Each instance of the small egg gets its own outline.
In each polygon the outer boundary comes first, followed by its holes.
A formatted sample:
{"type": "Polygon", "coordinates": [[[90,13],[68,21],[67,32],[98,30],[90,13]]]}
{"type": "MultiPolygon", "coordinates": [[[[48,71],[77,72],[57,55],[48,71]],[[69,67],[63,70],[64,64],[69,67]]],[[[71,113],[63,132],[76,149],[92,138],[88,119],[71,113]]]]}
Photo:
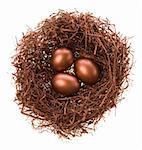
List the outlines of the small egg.
{"type": "Polygon", "coordinates": [[[75,63],[75,67],[74,67],[76,75],[80,80],[87,84],[93,84],[97,81],[99,74],[99,70],[96,64],[91,61],[90,59],[84,58],[82,59],[78,59],[75,63]]]}
{"type": "Polygon", "coordinates": [[[73,61],[73,55],[71,51],[69,49],[65,48],[59,48],[61,49],[57,49],[54,53],[53,51],[53,54],[51,58],[51,64],[54,69],[58,71],[63,71],[67,69],[72,65],[73,61]]]}
{"type": "Polygon", "coordinates": [[[79,90],[80,86],[79,82],[77,78],[71,75],[63,73],[58,73],[58,74],[54,76],[51,83],[53,88],[55,91],[64,95],[69,96],[75,93],[79,90]]]}

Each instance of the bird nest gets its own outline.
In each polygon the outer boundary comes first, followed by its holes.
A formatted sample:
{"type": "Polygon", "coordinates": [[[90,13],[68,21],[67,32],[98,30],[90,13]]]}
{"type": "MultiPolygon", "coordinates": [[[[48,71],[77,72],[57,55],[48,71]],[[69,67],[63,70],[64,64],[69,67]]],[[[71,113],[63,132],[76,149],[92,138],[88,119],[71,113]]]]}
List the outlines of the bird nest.
{"type": "MultiPolygon", "coordinates": [[[[12,63],[16,69],[14,75],[16,87],[16,100],[23,114],[30,117],[32,122],[33,127],[42,130],[50,130],[61,137],[70,138],[76,136],[80,136],[83,134],[95,129],[97,123],[103,116],[105,112],[113,107],[116,107],[117,103],[121,100],[123,91],[128,87],[128,77],[130,69],[130,47],[127,41],[126,37],[122,37],[119,33],[116,32],[114,25],[110,24],[109,20],[105,20],[95,17],[93,14],[87,13],[70,12],[60,11],[57,13],[53,14],[48,18],[44,20],[33,30],[30,29],[22,38],[17,45],[16,54],[12,63]],[[53,77],[57,72],[51,66],[51,53],[55,50],[61,48],[67,48],[71,50],[74,55],[74,59],[76,60],[81,57],[91,59],[98,64],[100,72],[97,82],[92,85],[81,84],[79,91],[70,96],[65,96],[59,93],[55,92],[51,85],[51,81],[53,77]]],[[[74,74],[73,65],[66,72],[74,74]]]]}

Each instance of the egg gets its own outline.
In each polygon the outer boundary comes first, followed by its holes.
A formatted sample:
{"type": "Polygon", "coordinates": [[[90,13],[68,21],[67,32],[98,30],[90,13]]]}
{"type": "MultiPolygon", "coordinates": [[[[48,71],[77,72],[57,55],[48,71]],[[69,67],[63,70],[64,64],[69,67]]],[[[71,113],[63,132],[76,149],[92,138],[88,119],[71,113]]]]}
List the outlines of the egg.
{"type": "Polygon", "coordinates": [[[56,92],[60,93],[66,96],[69,96],[75,93],[79,90],[80,86],[78,79],[72,75],[67,74],[63,73],[58,73],[58,74],[54,76],[51,83],[53,88],[56,92]]]}
{"type": "Polygon", "coordinates": [[[51,59],[51,64],[54,69],[58,71],[63,71],[67,69],[72,65],[73,61],[73,55],[71,51],[69,49],[65,48],[62,48],[58,49],[54,52],[53,53],[51,59]]]}
{"type": "Polygon", "coordinates": [[[97,80],[99,75],[99,71],[98,66],[89,59],[85,58],[81,58],[83,59],[78,59],[75,63],[74,69],[75,69],[76,76],[82,81],[87,84],[94,84],[97,80]]]}

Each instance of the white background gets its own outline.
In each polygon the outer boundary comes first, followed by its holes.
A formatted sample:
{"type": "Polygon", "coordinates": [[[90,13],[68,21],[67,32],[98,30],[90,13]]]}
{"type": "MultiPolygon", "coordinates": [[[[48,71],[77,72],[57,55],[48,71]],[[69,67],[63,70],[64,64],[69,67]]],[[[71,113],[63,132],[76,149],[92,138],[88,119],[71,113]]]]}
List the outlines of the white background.
{"type": "Polygon", "coordinates": [[[123,149],[134,150],[138,150],[142,149],[142,94],[142,43],[142,19],[142,2],[135,0],[64,0],[4,0],[0,0],[0,150],[22,150],[31,149],[35,150],[44,149],[59,149],[66,150],[79,149],[84,150],[88,149],[105,150],[119,150],[123,149]],[[59,9],[72,10],[76,9],[79,11],[91,11],[97,16],[106,17],[110,19],[112,23],[116,24],[117,30],[122,32],[121,33],[130,37],[135,36],[129,41],[132,43],[132,47],[134,51],[135,64],[132,71],[131,78],[133,81],[127,92],[125,92],[125,99],[119,104],[117,109],[110,112],[106,115],[106,119],[98,124],[97,131],[93,134],[89,134],[79,138],[75,138],[70,141],[58,139],[57,137],[51,133],[40,133],[32,129],[30,124],[23,115],[21,115],[17,105],[13,101],[15,94],[15,90],[13,81],[11,75],[12,70],[10,57],[14,54],[14,50],[16,46],[15,36],[19,39],[21,38],[22,32],[26,32],[28,26],[32,28],[36,26],[38,22],[47,17],[53,12],[59,9]]]}

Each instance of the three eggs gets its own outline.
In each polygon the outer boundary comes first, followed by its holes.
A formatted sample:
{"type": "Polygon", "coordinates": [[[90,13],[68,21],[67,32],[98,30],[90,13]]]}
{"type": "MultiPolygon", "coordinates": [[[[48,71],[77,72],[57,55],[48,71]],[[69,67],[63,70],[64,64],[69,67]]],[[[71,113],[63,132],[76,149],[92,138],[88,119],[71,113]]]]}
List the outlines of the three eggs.
{"type": "Polygon", "coordinates": [[[74,62],[74,59],[73,54],[69,49],[65,48],[60,48],[53,52],[51,60],[51,65],[55,70],[59,72],[53,78],[51,82],[52,86],[55,91],[64,95],[69,96],[75,93],[79,90],[80,86],[80,84],[79,80],[85,83],[86,84],[94,84],[97,80],[99,75],[99,71],[98,66],[89,59],[85,58],[81,58],[77,60],[74,62]],[[66,70],[74,63],[74,71],[76,76],[65,73],[63,72],[66,70]]]}

